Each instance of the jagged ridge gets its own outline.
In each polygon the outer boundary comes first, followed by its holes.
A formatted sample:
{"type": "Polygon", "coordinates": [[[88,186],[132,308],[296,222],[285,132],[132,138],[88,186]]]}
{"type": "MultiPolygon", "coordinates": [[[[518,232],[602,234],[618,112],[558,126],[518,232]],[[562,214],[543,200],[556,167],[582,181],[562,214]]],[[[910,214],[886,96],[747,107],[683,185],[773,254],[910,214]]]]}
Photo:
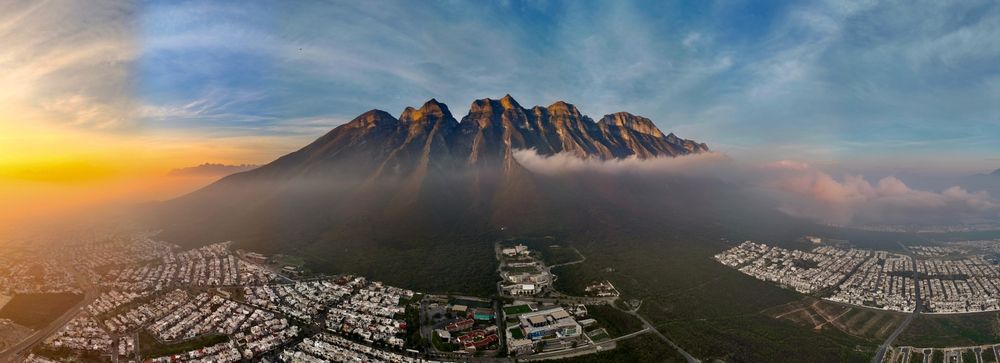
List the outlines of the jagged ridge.
{"type": "Polygon", "coordinates": [[[675,156],[708,151],[708,145],[661,132],[650,119],[624,112],[606,115],[597,122],[580,112],[574,105],[561,101],[546,107],[535,106],[527,110],[508,94],[497,100],[487,98],[474,101],[467,115],[459,122],[454,118],[446,105],[432,98],[419,108],[407,107],[397,119],[382,110],[372,110],[333,130],[306,147],[275,162],[265,168],[293,169],[308,173],[325,169],[325,164],[340,161],[353,161],[357,169],[374,177],[389,175],[412,175],[417,178],[424,176],[431,170],[475,167],[507,171],[517,168],[512,151],[519,149],[533,149],[544,156],[564,152],[586,158],[613,159],[633,156],[641,159],[664,156],[675,156]]]}

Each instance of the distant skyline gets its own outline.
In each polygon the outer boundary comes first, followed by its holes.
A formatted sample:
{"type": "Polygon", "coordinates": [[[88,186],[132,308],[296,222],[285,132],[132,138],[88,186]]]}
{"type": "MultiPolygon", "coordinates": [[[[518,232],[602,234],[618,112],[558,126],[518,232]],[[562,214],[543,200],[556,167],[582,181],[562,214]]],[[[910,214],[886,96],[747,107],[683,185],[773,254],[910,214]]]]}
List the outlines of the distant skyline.
{"type": "Polygon", "coordinates": [[[474,99],[512,94],[525,107],[566,100],[594,118],[616,111],[627,111],[653,119],[662,130],[709,144],[715,150],[750,160],[794,159],[854,172],[983,173],[1000,167],[1000,25],[1000,4],[992,1],[939,2],[812,1],[808,2],[750,1],[629,2],[609,1],[251,2],[154,1],[140,3],[51,1],[0,4],[0,121],[0,179],[87,182],[95,179],[155,175],[203,163],[260,164],[293,150],[368,109],[377,108],[398,115],[402,109],[436,97],[461,118],[474,99]]]}

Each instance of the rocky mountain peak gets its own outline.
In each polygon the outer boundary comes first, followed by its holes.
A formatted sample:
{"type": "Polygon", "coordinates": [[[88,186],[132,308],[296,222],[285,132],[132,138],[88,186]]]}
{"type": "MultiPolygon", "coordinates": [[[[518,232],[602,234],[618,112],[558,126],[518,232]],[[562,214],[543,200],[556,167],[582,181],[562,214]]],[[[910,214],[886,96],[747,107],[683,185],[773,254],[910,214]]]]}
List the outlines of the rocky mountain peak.
{"type": "Polygon", "coordinates": [[[598,123],[599,125],[606,126],[613,126],[623,128],[627,128],[637,132],[658,137],[664,137],[663,133],[658,129],[652,121],[647,118],[639,116],[626,112],[618,112],[613,114],[605,115],[598,123]]]}
{"type": "Polygon", "coordinates": [[[423,104],[419,109],[415,109],[412,107],[407,107],[400,116],[400,121],[407,123],[419,122],[424,120],[431,119],[436,120],[453,118],[447,106],[433,98],[423,104]]]}
{"type": "Polygon", "coordinates": [[[500,99],[500,103],[503,108],[505,109],[518,108],[522,108],[513,98],[510,94],[506,94],[503,98],[500,99]]]}
{"type": "Polygon", "coordinates": [[[565,115],[580,116],[580,112],[575,106],[564,101],[561,100],[554,103],[547,108],[550,114],[554,116],[565,115]]]}
{"type": "Polygon", "coordinates": [[[650,119],[624,112],[606,115],[598,123],[583,114],[573,105],[560,100],[547,107],[533,107],[530,111],[523,108],[509,94],[499,99],[481,99],[473,102],[468,113],[459,124],[446,105],[432,98],[419,108],[407,107],[397,119],[382,110],[372,110],[360,115],[350,122],[329,132],[304,148],[261,169],[270,169],[272,174],[293,170],[314,173],[337,169],[334,165],[346,165],[367,177],[406,176],[416,181],[436,173],[465,172],[464,168],[504,173],[512,172],[518,168],[514,155],[516,150],[532,150],[543,155],[567,153],[584,158],[609,159],[632,157],[640,158],[669,157],[709,151],[707,145],[670,134],[665,136],[650,119]]]}
{"type": "Polygon", "coordinates": [[[384,128],[394,127],[400,122],[388,113],[384,111],[376,109],[373,109],[358,116],[347,124],[352,127],[361,128],[380,127],[378,128],[384,128]]]}
{"type": "Polygon", "coordinates": [[[470,107],[470,114],[498,112],[510,109],[524,109],[508,94],[498,100],[496,100],[489,98],[474,100],[470,107]]]}

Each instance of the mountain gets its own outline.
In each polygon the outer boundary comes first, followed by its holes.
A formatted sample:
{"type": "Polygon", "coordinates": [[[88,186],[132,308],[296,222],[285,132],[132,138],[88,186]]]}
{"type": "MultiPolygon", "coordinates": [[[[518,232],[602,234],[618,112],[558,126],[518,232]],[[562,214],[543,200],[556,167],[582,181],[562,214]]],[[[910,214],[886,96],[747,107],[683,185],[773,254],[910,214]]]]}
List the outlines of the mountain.
{"type": "Polygon", "coordinates": [[[318,268],[360,272],[391,281],[403,274],[440,281],[441,272],[448,264],[428,262],[442,256],[461,256],[461,262],[470,264],[468,274],[491,279],[492,241],[503,232],[552,233],[590,228],[600,223],[630,223],[674,215],[660,206],[675,206],[678,218],[685,218],[706,204],[691,199],[700,192],[664,193],[663,181],[647,182],[626,181],[604,176],[540,176],[522,167],[514,157],[515,150],[532,149],[542,155],[568,153],[582,158],[609,159],[671,157],[709,151],[708,145],[661,132],[651,120],[625,112],[606,115],[596,122],[579,111],[574,105],[559,101],[547,107],[524,108],[508,95],[498,99],[474,100],[468,113],[459,122],[444,103],[431,99],[418,108],[408,107],[397,118],[382,110],[371,110],[332,130],[302,148],[255,169],[228,176],[200,190],[160,205],[150,217],[151,223],[164,230],[163,238],[186,246],[233,239],[242,248],[307,255],[318,268]],[[383,270],[399,268],[385,261],[424,261],[420,266],[397,272],[383,270]],[[654,199],[669,195],[669,199],[651,208],[654,199]]]}
{"type": "Polygon", "coordinates": [[[419,108],[407,107],[398,119],[381,110],[371,110],[340,126],[303,148],[238,178],[283,174],[300,176],[323,175],[350,164],[353,174],[370,178],[395,177],[423,178],[432,172],[480,169],[508,172],[518,168],[513,157],[513,150],[533,149],[544,156],[564,152],[581,157],[591,157],[605,160],[633,156],[643,159],[661,156],[675,156],[708,151],[707,145],[680,138],[672,134],[664,135],[649,119],[624,112],[607,115],[597,122],[579,112],[575,106],[561,101],[546,107],[523,108],[508,94],[499,100],[483,99],[474,101],[467,115],[459,123],[446,106],[432,98],[419,108]]]}
{"type": "Polygon", "coordinates": [[[1000,176],[1000,169],[998,169],[994,171],[989,175],[997,176],[1000,176]]]}

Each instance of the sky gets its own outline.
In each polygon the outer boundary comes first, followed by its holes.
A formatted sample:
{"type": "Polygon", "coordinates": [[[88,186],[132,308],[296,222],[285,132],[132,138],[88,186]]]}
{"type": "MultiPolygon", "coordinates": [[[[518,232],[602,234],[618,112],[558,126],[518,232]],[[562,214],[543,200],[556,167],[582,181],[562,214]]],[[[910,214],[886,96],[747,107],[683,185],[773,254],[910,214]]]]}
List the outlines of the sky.
{"type": "Polygon", "coordinates": [[[830,171],[889,175],[901,173],[979,173],[1000,167],[1000,5],[994,1],[495,1],[259,1],[146,1],[142,2],[49,0],[0,2],[0,198],[20,206],[17,211],[109,199],[168,198],[208,182],[204,179],[163,178],[172,170],[206,163],[261,164],[293,150],[367,110],[378,107],[397,116],[402,109],[435,98],[446,103],[459,119],[474,99],[512,94],[522,105],[547,105],[563,99],[595,118],[622,110],[651,118],[662,130],[707,143],[722,154],[761,161],[793,159],[827,167],[830,171]]]}

